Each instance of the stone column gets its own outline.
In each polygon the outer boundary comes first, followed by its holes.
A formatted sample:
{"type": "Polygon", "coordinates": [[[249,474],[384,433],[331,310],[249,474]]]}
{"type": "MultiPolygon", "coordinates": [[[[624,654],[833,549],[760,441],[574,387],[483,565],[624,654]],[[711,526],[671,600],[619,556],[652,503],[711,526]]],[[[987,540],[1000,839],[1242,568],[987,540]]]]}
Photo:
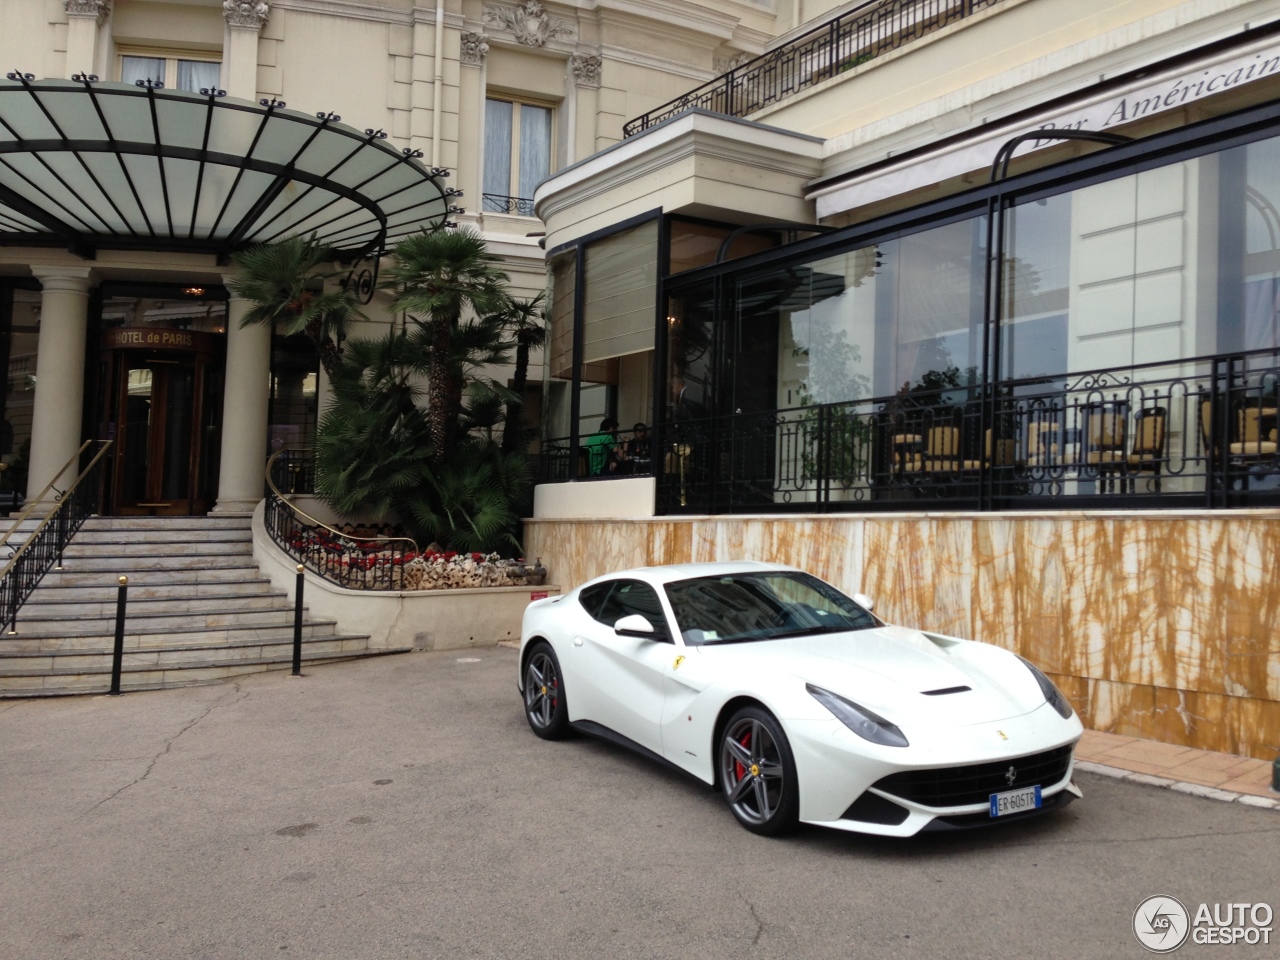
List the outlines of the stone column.
{"type": "MultiPolygon", "coordinates": [[[[28,497],[35,497],[75,453],[81,443],[85,358],[90,268],[78,266],[34,266],[30,268],[43,286],[38,344],[31,447],[27,487],[28,497]]],[[[54,480],[57,490],[65,490],[78,474],[78,464],[73,463],[54,480]]],[[[43,501],[53,501],[50,494],[43,501]]]]}
{"type": "Polygon", "coordinates": [[[64,7],[68,20],[66,76],[70,77],[77,74],[100,74],[98,59],[99,28],[111,9],[111,0],[64,0],[64,7]]]}
{"type": "Polygon", "coordinates": [[[260,30],[269,17],[269,5],[261,0],[223,0],[225,24],[223,61],[220,79],[221,85],[230,96],[248,100],[257,100],[258,43],[260,30]]]}
{"type": "Polygon", "coordinates": [[[263,497],[265,463],[267,455],[271,333],[269,326],[258,324],[242,327],[241,322],[253,304],[233,295],[228,304],[227,321],[227,344],[218,499],[213,513],[242,513],[251,511],[263,497]]]}

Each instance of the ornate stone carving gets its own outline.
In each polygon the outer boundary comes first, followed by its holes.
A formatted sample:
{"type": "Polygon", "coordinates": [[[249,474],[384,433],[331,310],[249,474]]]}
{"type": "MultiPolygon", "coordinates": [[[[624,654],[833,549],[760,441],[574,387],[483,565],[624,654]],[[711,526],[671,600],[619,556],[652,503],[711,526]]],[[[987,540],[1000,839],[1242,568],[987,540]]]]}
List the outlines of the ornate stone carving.
{"type": "Polygon", "coordinates": [[[460,59],[463,64],[479,66],[483,63],[489,49],[488,39],[484,34],[465,32],[460,35],[460,59]]]}
{"type": "Polygon", "coordinates": [[[731,57],[717,57],[714,61],[713,66],[718,74],[723,74],[742,66],[753,58],[751,54],[743,52],[731,57]]]}
{"type": "Polygon", "coordinates": [[[570,57],[570,61],[575,81],[578,86],[593,88],[599,88],[601,84],[602,60],[601,56],[576,54],[570,57]]]}
{"type": "Polygon", "coordinates": [[[485,9],[486,21],[489,25],[510,31],[518,42],[527,46],[542,47],[550,40],[572,39],[574,35],[573,25],[569,21],[549,16],[540,0],[524,0],[518,7],[490,6],[485,9]]]}
{"type": "Polygon", "coordinates": [[[93,18],[101,22],[110,11],[111,5],[111,0],[64,0],[64,9],[68,16],[75,17],[93,18]]]}
{"type": "Polygon", "coordinates": [[[265,24],[269,17],[269,8],[268,3],[261,0],[223,0],[224,18],[229,25],[259,29],[265,24]]]}

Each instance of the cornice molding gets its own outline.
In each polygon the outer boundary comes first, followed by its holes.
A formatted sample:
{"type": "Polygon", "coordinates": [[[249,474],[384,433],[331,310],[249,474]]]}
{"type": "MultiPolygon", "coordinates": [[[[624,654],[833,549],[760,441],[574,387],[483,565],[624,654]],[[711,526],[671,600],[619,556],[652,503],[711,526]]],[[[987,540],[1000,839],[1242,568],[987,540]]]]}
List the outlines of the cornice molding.
{"type": "Polygon", "coordinates": [[[618,46],[605,44],[601,46],[601,52],[605,60],[630,64],[648,69],[657,70],[676,76],[684,77],[697,82],[695,86],[710,80],[719,75],[711,68],[700,68],[683,61],[670,59],[656,55],[618,46]]]}
{"type": "Polygon", "coordinates": [[[690,111],[645,132],[615,145],[552,176],[535,190],[535,212],[546,223],[569,207],[622,188],[649,175],[664,171],[671,173],[676,165],[690,158],[722,160],[773,176],[793,176],[802,187],[822,172],[822,139],[699,111],[690,111]]]}
{"type": "MultiPolygon", "coordinates": [[[[434,26],[435,18],[435,7],[418,7],[408,10],[346,0],[271,0],[271,5],[274,9],[374,22],[411,26],[417,23],[434,26]]],[[[461,30],[465,28],[465,19],[461,14],[445,11],[444,22],[446,28],[461,30]]]]}

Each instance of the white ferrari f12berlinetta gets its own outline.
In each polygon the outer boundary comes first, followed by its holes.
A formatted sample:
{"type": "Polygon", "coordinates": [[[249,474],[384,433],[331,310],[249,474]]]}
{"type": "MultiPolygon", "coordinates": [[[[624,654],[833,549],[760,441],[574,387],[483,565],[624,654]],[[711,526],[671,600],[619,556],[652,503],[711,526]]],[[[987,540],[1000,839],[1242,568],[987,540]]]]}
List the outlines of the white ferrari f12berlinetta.
{"type": "Polygon", "coordinates": [[[1001,822],[1060,808],[1081,794],[1072,782],[1073,749],[1084,728],[1056,686],[1033,664],[997,646],[887,624],[874,615],[867,597],[851,598],[809,574],[785,566],[745,561],[643,568],[602,576],[562,595],[532,602],[524,615],[518,681],[528,722],[536,735],[554,740],[576,730],[615,741],[718,787],[739,823],[758,834],[780,834],[803,822],[845,830],[896,836],[1001,822]]]}

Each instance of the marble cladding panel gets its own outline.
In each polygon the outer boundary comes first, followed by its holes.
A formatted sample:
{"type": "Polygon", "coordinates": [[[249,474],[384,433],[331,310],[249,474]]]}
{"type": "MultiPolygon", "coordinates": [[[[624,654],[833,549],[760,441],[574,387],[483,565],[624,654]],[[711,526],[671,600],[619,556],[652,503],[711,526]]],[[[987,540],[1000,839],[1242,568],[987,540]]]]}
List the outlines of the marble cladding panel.
{"type": "Polygon", "coordinates": [[[877,612],[892,621],[986,641],[1017,650],[1057,678],[1088,724],[1096,729],[1273,759],[1280,745],[1280,515],[1250,512],[1197,515],[900,516],[663,518],[629,521],[530,521],[526,527],[527,555],[543,557],[554,581],[567,589],[599,574],[632,566],[706,560],[757,559],[790,564],[813,572],[849,593],[862,591],[875,599],[877,612]]]}

